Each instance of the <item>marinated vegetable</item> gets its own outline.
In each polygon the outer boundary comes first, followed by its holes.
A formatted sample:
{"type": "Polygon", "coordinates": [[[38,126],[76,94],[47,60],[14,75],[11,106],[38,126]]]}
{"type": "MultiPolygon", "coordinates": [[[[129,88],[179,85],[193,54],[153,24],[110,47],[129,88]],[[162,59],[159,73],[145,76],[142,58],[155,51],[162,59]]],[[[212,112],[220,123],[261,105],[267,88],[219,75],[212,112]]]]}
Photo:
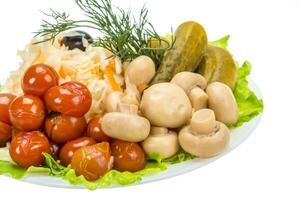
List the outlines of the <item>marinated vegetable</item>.
{"type": "Polygon", "coordinates": [[[207,82],[205,78],[198,74],[190,72],[181,72],[177,74],[172,78],[171,83],[175,84],[179,86],[185,91],[188,96],[195,111],[202,109],[207,107],[208,97],[206,93],[203,91],[205,90],[207,86],[207,82]]]}
{"type": "Polygon", "coordinates": [[[69,50],[78,49],[85,51],[86,50],[86,46],[93,43],[93,38],[87,33],[83,31],[74,31],[67,34],[63,37],[61,41],[61,45],[67,46],[69,50]],[[88,44],[85,44],[84,45],[85,40],[88,44]]]}
{"type": "Polygon", "coordinates": [[[35,96],[29,95],[25,95],[17,98],[12,102],[9,108],[9,113],[10,119],[14,127],[15,127],[20,130],[25,131],[32,131],[37,130],[42,127],[44,120],[45,114],[45,110],[44,105],[42,100],[35,96]]]}
{"type": "Polygon", "coordinates": [[[224,83],[230,87],[233,90],[235,86],[237,78],[237,68],[231,54],[226,50],[226,49],[214,46],[208,46],[207,50],[204,57],[201,62],[197,70],[197,72],[204,76],[207,80],[209,83],[214,82],[220,82],[224,83]]]}
{"type": "Polygon", "coordinates": [[[158,69],[158,70],[152,82],[152,84],[163,82],[167,82],[171,80],[175,74],[180,73],[178,72],[188,71],[192,72],[196,70],[201,61],[203,56],[206,51],[208,44],[207,36],[205,31],[203,27],[196,22],[190,21],[182,24],[177,28],[175,35],[175,42],[172,49],[166,53],[162,62],[158,69]]]}
{"type": "Polygon", "coordinates": [[[57,86],[59,81],[59,77],[55,70],[51,67],[44,64],[38,64],[30,67],[26,72],[23,78],[22,83],[22,88],[25,94],[28,94],[38,96],[43,96],[47,91],[49,89],[52,87],[57,86]]]}
{"type": "Polygon", "coordinates": [[[239,116],[237,104],[233,94],[230,88],[226,85],[222,83],[218,82],[216,82],[209,84],[208,87],[207,86],[206,91],[209,97],[208,102],[210,110],[211,108],[215,112],[217,120],[218,120],[228,125],[230,125],[235,124],[238,120],[239,116]]]}
{"type": "Polygon", "coordinates": [[[83,175],[86,179],[90,181],[94,181],[98,179],[102,176],[106,174],[112,167],[112,163],[113,159],[111,156],[110,147],[109,143],[105,142],[101,143],[99,143],[94,145],[82,147],[75,152],[71,161],[71,166],[75,171],[78,176],[83,175]]]}
{"type": "Polygon", "coordinates": [[[87,136],[88,136],[94,139],[98,142],[110,142],[111,140],[111,138],[105,134],[102,128],[101,124],[103,116],[100,115],[90,120],[87,127],[87,136]]]}
{"type": "Polygon", "coordinates": [[[9,117],[9,109],[10,105],[12,102],[16,97],[15,95],[6,93],[1,93],[0,96],[0,121],[5,123],[7,124],[11,124],[11,121],[9,117]]]}
{"type": "Polygon", "coordinates": [[[123,141],[119,140],[116,140],[112,142],[111,147],[112,155],[114,158],[114,169],[116,169],[120,171],[127,171],[134,172],[140,170],[144,168],[146,164],[146,157],[144,152],[140,145],[137,143],[123,141]]]}
{"type": "Polygon", "coordinates": [[[31,166],[38,166],[42,164],[44,160],[44,156],[41,154],[46,153],[51,153],[49,141],[45,135],[38,131],[32,131],[34,132],[30,132],[20,133],[13,137],[11,144],[9,149],[10,155],[15,162],[22,167],[27,168],[31,166]]]}
{"type": "Polygon", "coordinates": [[[155,64],[151,58],[146,56],[139,56],[131,62],[129,64],[126,69],[126,75],[131,83],[136,85],[137,86],[145,86],[150,83],[155,74],[155,64]]]}
{"type": "Polygon", "coordinates": [[[153,126],[157,126],[169,128],[177,128],[182,126],[190,119],[192,110],[191,104],[188,98],[183,89],[178,86],[174,84],[168,83],[159,83],[161,84],[156,84],[147,89],[144,93],[142,97],[140,108],[143,115],[148,119],[153,126]]]}
{"type": "Polygon", "coordinates": [[[61,114],[56,115],[56,114],[47,117],[45,123],[45,131],[49,138],[53,141],[60,144],[65,143],[71,140],[78,138],[83,135],[86,129],[87,125],[86,121],[84,117],[80,117],[78,118],[65,115],[61,114]]]}
{"type": "Polygon", "coordinates": [[[172,131],[170,131],[166,128],[160,127],[152,127],[151,130],[150,134],[147,139],[143,141],[142,146],[145,152],[149,155],[153,154],[151,153],[156,153],[160,155],[163,159],[168,158],[176,154],[179,149],[178,137],[176,132],[172,131]]]}
{"type": "Polygon", "coordinates": [[[53,111],[59,112],[70,116],[77,117],[81,117],[85,114],[87,113],[91,106],[92,100],[92,96],[88,88],[84,85],[78,82],[67,82],[63,84],[62,85],[50,88],[47,92],[44,97],[44,99],[48,108],[49,108],[53,111]]]}
{"type": "Polygon", "coordinates": [[[86,137],[82,137],[68,142],[62,147],[59,154],[59,158],[62,164],[62,165],[67,166],[72,163],[71,162],[72,158],[76,150],[77,150],[82,147],[95,144],[97,142],[92,138],[86,137]]]}
{"type": "Polygon", "coordinates": [[[194,113],[190,124],[182,129],[179,134],[179,142],[182,148],[186,151],[192,154],[201,158],[208,158],[220,154],[228,146],[229,142],[229,129],[223,123],[215,121],[215,116],[213,111],[208,109],[203,109],[194,113]]]}
{"type": "Polygon", "coordinates": [[[0,147],[4,146],[6,143],[7,142],[8,142],[12,135],[12,131],[10,125],[9,125],[5,123],[0,121],[0,147]]]}

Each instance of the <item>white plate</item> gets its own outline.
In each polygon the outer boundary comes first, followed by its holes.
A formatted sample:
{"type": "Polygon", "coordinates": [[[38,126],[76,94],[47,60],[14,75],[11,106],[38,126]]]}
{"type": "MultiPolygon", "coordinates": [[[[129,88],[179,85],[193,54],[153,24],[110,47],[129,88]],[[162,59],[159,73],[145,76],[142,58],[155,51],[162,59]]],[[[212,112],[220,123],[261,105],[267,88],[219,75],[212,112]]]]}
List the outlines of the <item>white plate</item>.
{"type": "MultiPolygon", "coordinates": [[[[169,166],[168,170],[153,176],[148,176],[144,177],[142,181],[136,184],[141,184],[156,181],[163,179],[169,178],[175,176],[189,172],[204,166],[220,158],[228,153],[244,142],[253,132],[257,126],[262,116],[263,115],[259,115],[248,123],[245,124],[241,127],[231,130],[231,135],[230,144],[226,151],[219,156],[208,159],[196,159],[189,161],[169,166]]],[[[22,180],[26,182],[45,186],[65,188],[84,188],[84,186],[72,186],[67,182],[60,179],[61,178],[46,176],[30,176],[22,180]]],[[[262,98],[262,94],[256,84],[251,80],[249,80],[250,87],[256,94],[260,98],[262,98]]],[[[112,187],[118,187],[117,185],[112,187]]]]}

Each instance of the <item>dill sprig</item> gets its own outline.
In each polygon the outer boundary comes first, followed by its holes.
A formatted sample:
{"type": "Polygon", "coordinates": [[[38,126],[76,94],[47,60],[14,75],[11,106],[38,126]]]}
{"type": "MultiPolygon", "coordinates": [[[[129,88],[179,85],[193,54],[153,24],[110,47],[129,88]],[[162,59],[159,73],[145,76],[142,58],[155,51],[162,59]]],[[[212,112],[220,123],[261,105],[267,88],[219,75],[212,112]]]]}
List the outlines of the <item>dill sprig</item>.
{"type": "Polygon", "coordinates": [[[42,21],[41,29],[37,31],[35,36],[41,36],[46,39],[38,42],[54,41],[57,36],[61,33],[68,30],[80,28],[90,28],[99,31],[99,37],[95,38],[94,45],[99,46],[107,49],[111,51],[123,61],[130,61],[141,55],[146,55],[152,58],[157,65],[158,66],[163,58],[165,52],[172,48],[174,41],[169,41],[160,37],[160,36],[148,19],[148,9],[144,6],[141,10],[137,19],[130,11],[126,11],[118,7],[113,7],[110,0],[74,0],[75,2],[85,15],[87,19],[83,20],[72,20],[68,14],[64,12],[62,13],[50,9],[50,14],[43,13],[53,21],[47,20],[42,21]],[[155,40],[157,43],[156,47],[150,47],[149,42],[155,40]]]}

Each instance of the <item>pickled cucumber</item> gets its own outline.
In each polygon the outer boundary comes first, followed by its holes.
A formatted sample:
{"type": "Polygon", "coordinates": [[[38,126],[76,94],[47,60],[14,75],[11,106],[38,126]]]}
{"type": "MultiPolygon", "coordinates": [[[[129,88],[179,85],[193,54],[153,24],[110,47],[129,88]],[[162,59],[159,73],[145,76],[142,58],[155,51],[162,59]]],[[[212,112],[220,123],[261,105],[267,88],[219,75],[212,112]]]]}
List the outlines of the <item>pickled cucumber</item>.
{"type": "Polygon", "coordinates": [[[199,65],[206,51],[208,44],[207,36],[205,30],[201,25],[196,22],[189,21],[180,25],[177,29],[175,33],[175,41],[174,45],[172,49],[166,53],[162,62],[158,69],[156,74],[151,84],[162,82],[167,82],[171,80],[174,75],[180,72],[185,71],[195,71],[199,65]]]}
{"type": "Polygon", "coordinates": [[[237,68],[231,54],[225,49],[218,47],[209,45],[203,59],[202,60],[197,71],[199,73],[204,76],[207,80],[209,82],[215,82],[217,81],[222,82],[227,85],[232,89],[234,89],[237,77],[237,68]]]}

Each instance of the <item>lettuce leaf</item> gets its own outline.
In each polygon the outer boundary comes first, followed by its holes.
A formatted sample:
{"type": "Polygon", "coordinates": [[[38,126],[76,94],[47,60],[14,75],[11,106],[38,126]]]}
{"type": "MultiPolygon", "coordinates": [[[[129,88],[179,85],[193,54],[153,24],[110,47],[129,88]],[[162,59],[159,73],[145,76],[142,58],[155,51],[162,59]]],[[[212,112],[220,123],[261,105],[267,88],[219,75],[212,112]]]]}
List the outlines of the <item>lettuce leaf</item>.
{"type": "Polygon", "coordinates": [[[228,45],[228,42],[230,38],[230,35],[226,35],[226,36],[214,41],[209,42],[210,45],[216,46],[221,48],[225,48],[226,49],[228,45]]]}
{"type": "Polygon", "coordinates": [[[33,166],[27,169],[22,168],[8,161],[1,161],[0,159],[0,175],[8,175],[16,179],[21,179],[25,177],[29,174],[43,174],[48,173],[50,172],[49,168],[43,167],[35,167],[33,166]]]}
{"type": "Polygon", "coordinates": [[[72,185],[76,186],[81,184],[91,190],[94,190],[99,187],[108,187],[112,185],[128,185],[136,183],[142,180],[143,176],[153,175],[160,172],[167,170],[167,163],[163,162],[159,155],[155,155],[151,156],[148,161],[146,167],[142,170],[135,172],[120,172],[116,170],[112,170],[110,171],[97,181],[93,182],[88,181],[82,176],[77,176],[74,170],[69,167],[65,167],[61,165],[56,161],[54,160],[50,154],[44,153],[45,161],[45,166],[41,167],[31,167],[27,169],[22,168],[18,166],[7,161],[0,161],[0,175],[6,174],[16,179],[21,179],[25,177],[30,174],[46,174],[52,176],[61,177],[61,179],[67,181],[72,185]]]}
{"type": "Polygon", "coordinates": [[[194,159],[195,158],[197,157],[195,156],[190,154],[182,150],[180,150],[176,155],[172,156],[172,157],[165,160],[162,162],[173,164],[175,164],[190,160],[194,159]]]}
{"type": "Polygon", "coordinates": [[[112,170],[110,171],[97,181],[93,182],[88,181],[82,176],[77,176],[74,170],[68,167],[68,168],[59,165],[49,154],[45,154],[46,157],[49,157],[48,160],[51,161],[51,165],[49,165],[50,168],[54,168],[55,174],[61,176],[63,180],[67,181],[72,185],[83,185],[89,189],[94,190],[100,187],[108,187],[112,185],[128,185],[136,183],[142,180],[142,177],[156,174],[167,169],[167,164],[163,163],[160,157],[156,155],[153,155],[148,162],[145,169],[135,172],[120,172],[116,170],[112,170]],[[57,173],[59,171],[62,173],[57,173]]]}
{"type": "Polygon", "coordinates": [[[239,118],[238,122],[232,127],[238,127],[249,121],[258,115],[263,112],[264,106],[262,99],[258,99],[254,92],[249,89],[247,77],[250,75],[251,71],[251,65],[249,61],[245,61],[242,66],[238,68],[238,76],[236,86],[234,92],[233,92],[238,105],[239,113],[239,118]]]}

